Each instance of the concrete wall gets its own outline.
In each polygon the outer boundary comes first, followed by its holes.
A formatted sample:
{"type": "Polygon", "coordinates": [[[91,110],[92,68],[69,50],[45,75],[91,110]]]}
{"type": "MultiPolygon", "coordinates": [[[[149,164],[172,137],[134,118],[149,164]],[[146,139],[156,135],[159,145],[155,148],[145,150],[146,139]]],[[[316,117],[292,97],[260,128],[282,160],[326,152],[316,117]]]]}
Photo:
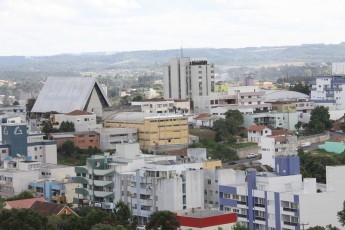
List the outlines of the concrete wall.
{"type": "Polygon", "coordinates": [[[314,143],[326,141],[330,139],[330,134],[328,133],[324,134],[319,134],[308,136],[302,136],[298,138],[297,143],[298,146],[301,146],[301,143],[307,142],[314,143]]]}

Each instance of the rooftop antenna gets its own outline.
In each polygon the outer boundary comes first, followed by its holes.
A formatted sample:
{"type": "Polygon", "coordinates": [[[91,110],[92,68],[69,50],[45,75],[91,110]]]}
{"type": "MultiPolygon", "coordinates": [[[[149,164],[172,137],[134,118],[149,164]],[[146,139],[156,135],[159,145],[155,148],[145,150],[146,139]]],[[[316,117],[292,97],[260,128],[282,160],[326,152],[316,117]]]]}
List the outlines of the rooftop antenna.
{"type": "Polygon", "coordinates": [[[180,50],[181,54],[181,59],[183,56],[183,41],[181,41],[181,46],[180,50]]]}

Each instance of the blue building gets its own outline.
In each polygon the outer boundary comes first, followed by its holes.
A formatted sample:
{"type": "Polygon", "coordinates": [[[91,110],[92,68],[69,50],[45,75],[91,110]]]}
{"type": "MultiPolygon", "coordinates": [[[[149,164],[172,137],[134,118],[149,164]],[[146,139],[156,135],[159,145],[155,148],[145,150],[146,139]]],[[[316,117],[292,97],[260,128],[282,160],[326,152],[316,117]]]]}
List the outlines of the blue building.
{"type": "Polygon", "coordinates": [[[7,123],[9,124],[1,124],[1,130],[2,142],[0,145],[0,160],[4,160],[8,157],[16,158],[17,157],[21,157],[44,163],[48,163],[57,164],[57,153],[56,142],[51,140],[43,140],[44,134],[28,134],[26,124],[7,123]]]}
{"type": "Polygon", "coordinates": [[[29,191],[33,192],[37,198],[42,196],[49,202],[62,204],[66,203],[65,189],[64,185],[56,181],[54,181],[47,179],[49,180],[43,180],[32,182],[29,185],[29,191]]]}
{"type": "Polygon", "coordinates": [[[299,174],[299,156],[278,156],[276,159],[276,165],[277,173],[257,173],[255,169],[247,171],[246,179],[240,183],[231,185],[219,185],[219,202],[221,211],[229,211],[237,213],[238,221],[243,225],[253,229],[263,230],[284,229],[300,229],[299,197],[298,193],[303,191],[303,183],[301,174],[299,174]]]}

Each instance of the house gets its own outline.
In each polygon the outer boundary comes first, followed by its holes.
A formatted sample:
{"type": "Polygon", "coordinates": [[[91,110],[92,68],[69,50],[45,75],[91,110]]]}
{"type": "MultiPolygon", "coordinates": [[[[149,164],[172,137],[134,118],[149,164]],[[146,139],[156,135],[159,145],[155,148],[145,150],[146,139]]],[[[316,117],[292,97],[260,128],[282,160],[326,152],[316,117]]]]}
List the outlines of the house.
{"type": "Polygon", "coordinates": [[[237,218],[235,213],[224,212],[216,210],[194,209],[190,209],[186,210],[176,211],[176,217],[180,224],[180,230],[188,230],[192,229],[197,230],[199,229],[215,230],[221,229],[226,230],[231,230],[236,223],[237,218]]]}
{"type": "Polygon", "coordinates": [[[195,118],[195,121],[196,127],[213,127],[213,125],[214,121],[218,119],[216,116],[206,113],[200,113],[202,114],[198,114],[195,118]]]}
{"type": "Polygon", "coordinates": [[[258,143],[259,147],[261,144],[261,137],[268,136],[272,134],[272,130],[266,126],[260,125],[252,125],[247,128],[248,134],[247,132],[248,140],[249,142],[253,142],[258,143]]]}
{"type": "Polygon", "coordinates": [[[30,208],[43,216],[50,217],[48,216],[59,215],[64,215],[62,214],[69,215],[74,215],[78,216],[73,210],[66,205],[59,204],[46,202],[36,201],[30,208]]]}
{"type": "Polygon", "coordinates": [[[16,208],[14,209],[30,208],[36,201],[43,202],[48,202],[43,198],[45,197],[39,197],[37,198],[24,199],[20,200],[6,201],[4,207],[5,209],[9,209],[16,208]]]}
{"type": "Polygon", "coordinates": [[[96,78],[90,77],[48,77],[31,111],[31,112],[40,115],[47,112],[55,111],[62,114],[70,113],[75,110],[81,110],[96,114],[96,116],[102,117],[103,112],[103,108],[110,107],[111,103],[108,99],[106,94],[101,86],[97,81],[96,78]]]}

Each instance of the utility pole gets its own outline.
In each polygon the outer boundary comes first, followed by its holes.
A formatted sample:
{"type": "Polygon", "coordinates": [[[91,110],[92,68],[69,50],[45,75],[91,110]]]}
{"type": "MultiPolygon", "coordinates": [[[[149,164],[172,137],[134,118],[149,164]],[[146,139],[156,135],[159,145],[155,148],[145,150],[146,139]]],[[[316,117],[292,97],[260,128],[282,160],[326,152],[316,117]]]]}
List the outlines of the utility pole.
{"type": "Polygon", "coordinates": [[[302,223],[298,225],[302,226],[302,229],[304,230],[306,228],[303,228],[307,225],[309,225],[309,221],[308,223],[302,223]]]}

